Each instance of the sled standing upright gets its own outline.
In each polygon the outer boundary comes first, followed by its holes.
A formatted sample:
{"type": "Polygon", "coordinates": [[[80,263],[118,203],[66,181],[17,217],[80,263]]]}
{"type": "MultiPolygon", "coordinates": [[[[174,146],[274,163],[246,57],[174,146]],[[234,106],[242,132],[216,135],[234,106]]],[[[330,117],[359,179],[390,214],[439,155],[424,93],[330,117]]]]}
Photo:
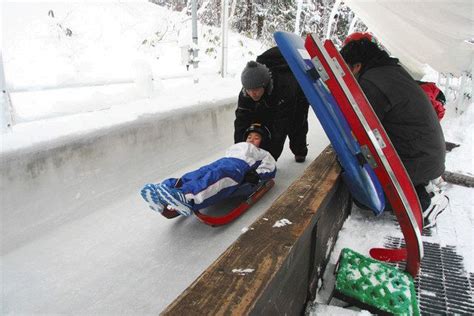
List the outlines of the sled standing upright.
{"type": "MultiPolygon", "coordinates": [[[[284,32],[275,32],[275,38],[283,53],[304,91],[309,94],[317,92],[319,94],[329,93],[334,99],[338,110],[342,113],[345,123],[349,125],[351,131],[361,149],[361,153],[358,157],[366,163],[375,174],[396,216],[405,239],[406,248],[393,249],[375,248],[370,251],[371,256],[382,261],[396,261],[407,260],[406,270],[415,277],[418,273],[423,252],[423,247],[421,239],[422,215],[420,204],[413,186],[403,165],[380,122],[352,74],[335,47],[330,40],[326,40],[324,45],[313,35],[308,35],[305,42],[297,35],[284,32]],[[314,82],[310,85],[306,83],[309,75],[313,76],[314,82]],[[323,85],[323,89],[317,86],[323,85]]],[[[312,105],[317,115],[322,105],[316,102],[312,105]]],[[[355,199],[372,209],[371,205],[354,196],[355,199]]]]}

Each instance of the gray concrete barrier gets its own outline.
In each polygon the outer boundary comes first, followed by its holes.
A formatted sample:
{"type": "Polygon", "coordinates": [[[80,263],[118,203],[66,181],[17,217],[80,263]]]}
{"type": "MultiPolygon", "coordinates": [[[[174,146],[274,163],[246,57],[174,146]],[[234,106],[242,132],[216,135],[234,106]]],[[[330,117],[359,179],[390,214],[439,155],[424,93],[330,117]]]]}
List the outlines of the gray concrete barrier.
{"type": "Polygon", "coordinates": [[[142,117],[132,122],[117,125],[110,128],[92,131],[74,138],[69,137],[10,152],[2,152],[0,157],[1,227],[1,251],[2,255],[66,222],[86,216],[115,199],[123,193],[139,189],[143,182],[152,182],[172,173],[173,169],[183,168],[191,162],[189,156],[197,160],[207,157],[209,153],[225,149],[232,142],[233,124],[235,104],[229,100],[216,104],[205,105],[142,117]]]}

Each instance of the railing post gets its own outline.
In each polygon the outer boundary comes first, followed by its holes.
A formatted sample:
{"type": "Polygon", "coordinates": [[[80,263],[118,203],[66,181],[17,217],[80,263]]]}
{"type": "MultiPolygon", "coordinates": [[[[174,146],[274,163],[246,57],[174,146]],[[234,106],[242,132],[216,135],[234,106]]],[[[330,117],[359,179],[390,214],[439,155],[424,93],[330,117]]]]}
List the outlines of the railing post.
{"type": "Polygon", "coordinates": [[[222,10],[221,14],[222,30],[222,40],[221,47],[222,51],[221,64],[221,77],[225,79],[227,72],[228,49],[228,21],[227,17],[228,13],[228,0],[222,0],[221,3],[222,10]]]}
{"type": "Polygon", "coordinates": [[[192,56],[193,74],[194,78],[193,79],[194,83],[198,83],[199,79],[197,75],[197,70],[199,61],[198,56],[198,50],[199,52],[198,43],[197,18],[197,0],[193,0],[192,3],[192,38],[193,42],[192,51],[192,56]]]}
{"type": "Polygon", "coordinates": [[[2,52],[0,50],[0,83],[2,94],[0,105],[0,115],[1,133],[5,133],[11,131],[12,126],[14,122],[13,121],[13,114],[11,101],[9,93],[7,89],[5,76],[4,72],[2,52]]]}

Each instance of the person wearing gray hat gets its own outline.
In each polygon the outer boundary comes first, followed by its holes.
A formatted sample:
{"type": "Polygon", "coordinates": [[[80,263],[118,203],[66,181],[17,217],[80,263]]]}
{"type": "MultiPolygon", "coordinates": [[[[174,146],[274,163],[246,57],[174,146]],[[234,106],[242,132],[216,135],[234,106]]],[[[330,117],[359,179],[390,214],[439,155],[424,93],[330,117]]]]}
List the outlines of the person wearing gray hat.
{"type": "MultiPolygon", "coordinates": [[[[252,90],[258,90],[259,88],[263,88],[263,90],[267,90],[268,94],[270,94],[272,89],[272,80],[270,71],[268,67],[255,61],[249,61],[246,66],[242,72],[241,76],[241,80],[243,88],[247,91],[252,90]]],[[[256,100],[253,101],[258,101],[258,99],[256,100]]]]}
{"type": "Polygon", "coordinates": [[[272,135],[271,142],[264,149],[268,150],[277,161],[282,152],[286,138],[288,135],[291,150],[295,156],[295,161],[304,163],[307,152],[306,135],[308,131],[307,115],[309,104],[285,60],[277,47],[273,47],[257,57],[257,61],[248,61],[241,74],[242,88],[239,95],[237,108],[235,112],[234,131],[234,139],[235,143],[241,142],[246,129],[252,123],[261,123],[268,127],[272,135]]]}

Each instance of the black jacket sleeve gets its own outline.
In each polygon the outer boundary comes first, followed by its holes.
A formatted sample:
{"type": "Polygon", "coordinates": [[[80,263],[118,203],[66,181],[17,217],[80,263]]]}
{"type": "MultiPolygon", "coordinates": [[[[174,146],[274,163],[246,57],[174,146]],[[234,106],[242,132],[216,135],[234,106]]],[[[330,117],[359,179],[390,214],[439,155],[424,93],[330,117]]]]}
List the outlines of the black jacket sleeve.
{"type": "Polygon", "coordinates": [[[254,112],[249,103],[247,99],[243,94],[242,90],[239,95],[237,108],[235,112],[234,129],[234,143],[242,142],[245,131],[253,122],[254,116],[254,112]]]}

